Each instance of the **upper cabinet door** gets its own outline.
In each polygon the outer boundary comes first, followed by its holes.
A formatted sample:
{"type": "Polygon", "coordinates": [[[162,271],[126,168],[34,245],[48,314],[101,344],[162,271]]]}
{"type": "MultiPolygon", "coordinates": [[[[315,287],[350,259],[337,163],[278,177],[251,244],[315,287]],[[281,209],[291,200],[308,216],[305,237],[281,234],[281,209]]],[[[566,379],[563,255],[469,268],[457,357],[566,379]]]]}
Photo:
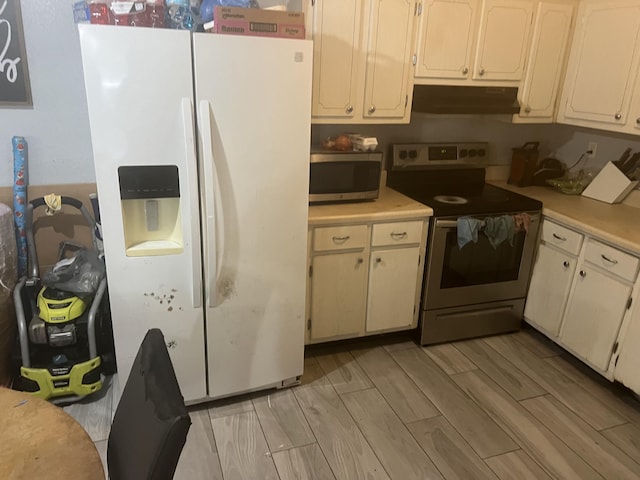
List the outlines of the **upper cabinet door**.
{"type": "Polygon", "coordinates": [[[559,121],[597,127],[597,123],[605,123],[604,129],[615,125],[624,126],[627,121],[630,101],[637,72],[640,48],[640,2],[633,0],[604,1],[584,0],[580,7],[559,115],[559,121]]]}
{"type": "Polygon", "coordinates": [[[363,62],[362,49],[362,31],[363,25],[362,0],[322,0],[315,2],[313,9],[313,21],[314,61],[312,115],[351,118],[361,114],[362,94],[358,96],[359,80],[362,75],[363,62]]]}
{"type": "Polygon", "coordinates": [[[415,16],[415,0],[374,0],[371,6],[372,10],[367,17],[371,18],[368,32],[367,53],[363,113],[364,118],[403,118],[408,112],[408,97],[413,74],[411,58],[413,53],[413,36],[415,16]]]}
{"type": "Polygon", "coordinates": [[[524,119],[533,119],[551,122],[553,118],[558,90],[568,45],[574,6],[573,1],[559,0],[541,1],[537,6],[528,65],[525,73],[525,77],[520,89],[521,108],[520,117],[524,119]]]}
{"type": "Polygon", "coordinates": [[[518,81],[522,78],[524,70],[526,53],[528,49],[533,9],[533,4],[531,0],[483,0],[478,36],[478,40],[473,72],[473,80],[507,80],[518,81]]]}
{"type": "Polygon", "coordinates": [[[418,44],[418,57],[415,77],[464,79],[469,76],[473,43],[476,28],[478,7],[478,0],[426,0],[423,7],[418,44]]]}

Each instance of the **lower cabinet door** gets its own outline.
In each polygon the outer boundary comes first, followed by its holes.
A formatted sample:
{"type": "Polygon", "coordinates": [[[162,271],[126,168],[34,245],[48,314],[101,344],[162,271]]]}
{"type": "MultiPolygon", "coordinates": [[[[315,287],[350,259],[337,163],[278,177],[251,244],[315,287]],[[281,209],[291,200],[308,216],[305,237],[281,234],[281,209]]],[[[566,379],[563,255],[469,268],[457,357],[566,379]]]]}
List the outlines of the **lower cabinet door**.
{"type": "Polygon", "coordinates": [[[311,329],[310,336],[312,340],[357,334],[363,331],[365,314],[366,298],[366,273],[367,265],[364,260],[364,252],[355,252],[315,256],[312,261],[311,296],[311,329]]]}
{"type": "Polygon", "coordinates": [[[373,251],[370,256],[369,275],[369,285],[367,309],[366,331],[370,332],[412,326],[416,302],[416,296],[420,250],[419,246],[410,248],[394,249],[373,251]]]}
{"type": "Polygon", "coordinates": [[[612,349],[617,337],[631,291],[631,287],[603,274],[596,270],[583,265],[575,278],[576,285],[568,306],[560,335],[561,343],[565,345],[578,355],[595,367],[603,371],[607,371],[612,352],[612,349]]]}
{"type": "Polygon", "coordinates": [[[529,288],[524,315],[527,322],[554,337],[558,335],[563,314],[577,262],[576,258],[542,244],[539,247],[529,288]]]}

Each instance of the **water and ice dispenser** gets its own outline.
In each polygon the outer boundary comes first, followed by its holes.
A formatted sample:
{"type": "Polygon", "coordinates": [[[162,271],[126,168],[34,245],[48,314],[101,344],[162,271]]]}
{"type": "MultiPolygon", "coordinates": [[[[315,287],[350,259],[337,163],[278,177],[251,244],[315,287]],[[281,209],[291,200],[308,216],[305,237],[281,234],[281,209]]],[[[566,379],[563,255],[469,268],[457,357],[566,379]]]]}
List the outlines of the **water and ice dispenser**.
{"type": "Polygon", "coordinates": [[[126,255],[133,256],[171,255],[181,253],[184,249],[180,208],[180,196],[178,167],[174,165],[158,165],[154,166],[120,166],[118,170],[126,255]]]}

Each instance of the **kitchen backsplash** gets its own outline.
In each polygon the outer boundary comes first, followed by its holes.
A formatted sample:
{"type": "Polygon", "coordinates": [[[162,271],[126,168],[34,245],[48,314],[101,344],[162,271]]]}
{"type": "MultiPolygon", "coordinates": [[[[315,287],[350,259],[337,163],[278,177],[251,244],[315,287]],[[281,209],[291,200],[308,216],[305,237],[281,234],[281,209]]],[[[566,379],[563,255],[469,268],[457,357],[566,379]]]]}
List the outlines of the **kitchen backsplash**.
{"type": "Polygon", "coordinates": [[[640,151],[640,137],[636,139],[631,136],[604,132],[571,126],[555,124],[511,124],[511,116],[465,115],[442,115],[414,114],[410,125],[313,125],[312,130],[312,142],[319,145],[325,138],[347,132],[355,132],[377,137],[381,150],[387,155],[390,144],[416,141],[421,142],[448,142],[487,141],[490,145],[493,165],[510,165],[512,148],[521,146],[528,141],[540,141],[540,159],[550,156],[557,158],[569,166],[573,165],[586,150],[588,142],[595,142],[599,145],[595,158],[582,160],[576,169],[583,168],[599,171],[608,161],[617,159],[628,146],[634,151],[640,151]]]}

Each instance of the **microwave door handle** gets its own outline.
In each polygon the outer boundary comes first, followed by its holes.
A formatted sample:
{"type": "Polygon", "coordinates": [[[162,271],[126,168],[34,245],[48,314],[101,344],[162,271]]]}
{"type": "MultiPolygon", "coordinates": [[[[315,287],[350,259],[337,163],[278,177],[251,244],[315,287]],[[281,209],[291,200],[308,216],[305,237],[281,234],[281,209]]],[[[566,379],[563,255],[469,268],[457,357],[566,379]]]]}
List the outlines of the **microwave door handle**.
{"type": "Polygon", "coordinates": [[[197,166],[195,150],[194,128],[193,124],[194,120],[192,104],[190,98],[182,98],[181,103],[183,130],[183,136],[185,143],[185,169],[189,187],[188,189],[189,207],[189,227],[191,239],[190,238],[191,260],[191,280],[192,302],[193,308],[199,308],[201,304],[202,291],[201,286],[200,245],[200,226],[197,187],[198,183],[197,174],[197,166]]]}
{"type": "Polygon", "coordinates": [[[219,186],[213,151],[212,128],[210,105],[207,100],[200,100],[199,105],[199,118],[201,127],[202,141],[204,184],[205,214],[206,218],[205,225],[205,247],[207,262],[207,293],[209,307],[216,307],[220,304],[217,291],[219,268],[223,260],[223,248],[218,249],[218,243],[223,237],[223,231],[217,232],[216,225],[223,226],[223,221],[216,222],[216,209],[217,205],[216,198],[218,194],[219,186]]]}

